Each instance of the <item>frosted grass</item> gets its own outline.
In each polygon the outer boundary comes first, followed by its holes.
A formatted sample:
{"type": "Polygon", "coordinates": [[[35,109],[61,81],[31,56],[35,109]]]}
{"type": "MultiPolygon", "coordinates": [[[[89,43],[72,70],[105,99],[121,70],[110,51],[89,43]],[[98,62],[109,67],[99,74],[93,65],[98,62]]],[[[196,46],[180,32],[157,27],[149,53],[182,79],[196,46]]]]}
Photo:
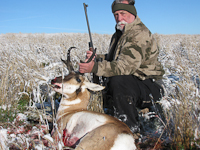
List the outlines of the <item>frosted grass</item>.
{"type": "MultiPolygon", "coordinates": [[[[57,76],[69,73],[65,66],[59,58],[66,59],[67,55],[67,49],[73,46],[77,48],[71,51],[71,59],[74,67],[78,71],[78,62],[85,59],[85,54],[88,49],[88,44],[89,38],[88,34],[74,33],[46,34],[20,34],[1,34],[0,37],[0,86],[0,108],[7,109],[13,109],[13,105],[20,99],[23,94],[29,95],[30,100],[29,107],[34,107],[34,103],[45,101],[47,97],[52,97],[54,94],[48,86],[50,80],[57,76]],[[45,90],[41,88],[46,86],[45,90]]],[[[200,84],[199,80],[200,72],[200,66],[199,62],[200,54],[200,35],[165,35],[153,34],[157,41],[160,53],[159,56],[159,60],[163,65],[165,72],[164,78],[165,88],[165,96],[161,101],[163,107],[171,122],[177,129],[182,130],[181,121],[176,123],[176,120],[182,120],[176,115],[179,111],[189,115],[185,120],[190,121],[193,129],[191,130],[194,134],[195,140],[199,140],[200,131],[199,127],[200,121],[200,99],[199,88],[200,84]]],[[[106,53],[109,46],[111,35],[92,34],[95,48],[97,48],[97,53],[106,53]]],[[[42,115],[40,120],[43,120],[42,115]]]]}

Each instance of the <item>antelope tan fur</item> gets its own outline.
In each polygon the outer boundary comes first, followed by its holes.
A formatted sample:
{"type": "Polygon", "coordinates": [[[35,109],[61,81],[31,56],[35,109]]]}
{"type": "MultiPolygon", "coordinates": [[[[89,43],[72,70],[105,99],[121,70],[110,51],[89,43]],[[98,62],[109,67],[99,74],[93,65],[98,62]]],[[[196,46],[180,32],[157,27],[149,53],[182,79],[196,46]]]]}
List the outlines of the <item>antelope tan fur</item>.
{"type": "Polygon", "coordinates": [[[87,106],[89,102],[90,97],[90,93],[87,89],[94,91],[99,91],[104,89],[104,87],[94,83],[89,82],[86,77],[72,71],[67,76],[63,77],[58,77],[52,80],[51,83],[55,91],[61,93],[63,96],[60,103],[56,118],[56,125],[52,132],[52,136],[56,144],[67,147],[75,148],[75,150],[136,150],[135,141],[133,135],[127,125],[117,119],[113,117],[108,115],[87,110],[87,106]]]}

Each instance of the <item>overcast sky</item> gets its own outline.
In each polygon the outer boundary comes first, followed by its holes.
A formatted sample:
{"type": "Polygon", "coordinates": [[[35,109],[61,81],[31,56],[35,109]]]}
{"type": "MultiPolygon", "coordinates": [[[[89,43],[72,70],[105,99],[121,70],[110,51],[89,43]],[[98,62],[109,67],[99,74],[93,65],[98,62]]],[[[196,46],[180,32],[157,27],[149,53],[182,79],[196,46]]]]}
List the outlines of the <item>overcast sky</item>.
{"type": "MultiPolygon", "coordinates": [[[[0,33],[20,33],[18,32],[27,33],[60,33],[64,32],[71,33],[87,33],[87,27],[84,10],[83,3],[89,4],[87,9],[91,32],[93,33],[108,34],[112,34],[114,31],[115,21],[113,15],[111,11],[111,4],[114,0],[0,0],[0,33]]],[[[150,29],[152,33],[167,34],[200,34],[200,8],[200,0],[135,0],[136,4],[135,5],[139,16],[143,23],[150,29]]]]}

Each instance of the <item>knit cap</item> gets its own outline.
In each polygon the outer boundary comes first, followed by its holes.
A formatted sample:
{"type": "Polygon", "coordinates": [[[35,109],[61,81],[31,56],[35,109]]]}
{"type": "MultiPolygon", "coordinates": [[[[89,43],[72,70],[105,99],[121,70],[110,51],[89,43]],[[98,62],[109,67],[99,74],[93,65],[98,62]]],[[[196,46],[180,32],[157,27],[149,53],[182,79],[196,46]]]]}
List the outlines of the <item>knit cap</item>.
{"type": "Polygon", "coordinates": [[[113,14],[115,11],[122,10],[128,11],[130,13],[136,16],[137,16],[137,12],[135,7],[134,4],[127,4],[121,3],[117,3],[114,1],[112,5],[112,10],[113,14]]]}

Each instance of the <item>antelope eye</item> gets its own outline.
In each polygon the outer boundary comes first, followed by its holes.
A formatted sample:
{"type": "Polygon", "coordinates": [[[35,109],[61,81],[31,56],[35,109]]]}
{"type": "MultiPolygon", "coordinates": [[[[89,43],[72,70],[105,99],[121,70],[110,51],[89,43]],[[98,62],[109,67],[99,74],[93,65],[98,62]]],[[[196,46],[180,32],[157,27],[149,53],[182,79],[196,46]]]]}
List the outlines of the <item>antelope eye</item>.
{"type": "Polygon", "coordinates": [[[76,77],[76,81],[79,83],[81,83],[81,79],[77,78],[76,77]]]}

